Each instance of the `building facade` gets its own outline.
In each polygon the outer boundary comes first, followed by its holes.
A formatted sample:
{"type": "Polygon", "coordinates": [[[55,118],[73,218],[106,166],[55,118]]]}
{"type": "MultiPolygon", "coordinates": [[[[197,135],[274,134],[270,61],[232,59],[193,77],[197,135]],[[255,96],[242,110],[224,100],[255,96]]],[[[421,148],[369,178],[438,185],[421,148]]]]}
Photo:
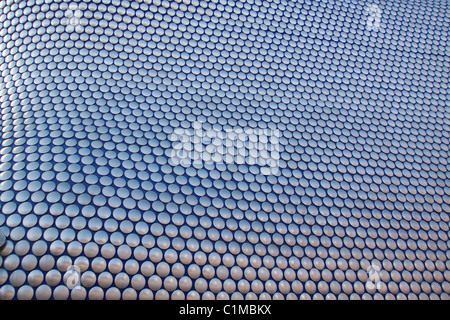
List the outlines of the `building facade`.
{"type": "Polygon", "coordinates": [[[0,4],[0,74],[1,137],[0,158],[0,299],[438,299],[450,298],[449,226],[449,102],[448,78],[450,63],[448,47],[449,18],[447,1],[425,1],[285,0],[147,0],[137,1],[115,0],[72,1],[52,0],[5,1],[0,4]]]}

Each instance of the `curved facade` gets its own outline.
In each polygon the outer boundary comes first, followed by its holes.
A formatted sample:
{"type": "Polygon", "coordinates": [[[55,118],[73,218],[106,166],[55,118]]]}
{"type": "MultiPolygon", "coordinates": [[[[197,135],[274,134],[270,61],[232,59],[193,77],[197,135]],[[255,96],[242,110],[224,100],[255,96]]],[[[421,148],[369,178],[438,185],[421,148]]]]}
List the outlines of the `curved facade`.
{"type": "Polygon", "coordinates": [[[354,1],[221,0],[131,1],[109,0],[80,1],[2,1],[0,23],[1,73],[0,232],[0,299],[448,299],[450,294],[449,229],[449,141],[448,76],[450,64],[448,45],[449,17],[447,1],[354,1]]]}

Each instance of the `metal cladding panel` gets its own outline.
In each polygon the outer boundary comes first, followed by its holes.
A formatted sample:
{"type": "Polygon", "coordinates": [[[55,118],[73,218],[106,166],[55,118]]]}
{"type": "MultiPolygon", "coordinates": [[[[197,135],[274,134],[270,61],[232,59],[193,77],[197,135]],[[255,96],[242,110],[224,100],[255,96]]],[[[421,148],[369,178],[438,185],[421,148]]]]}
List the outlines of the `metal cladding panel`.
{"type": "Polygon", "coordinates": [[[431,1],[281,0],[219,0],[131,1],[109,0],[77,1],[46,0],[10,1],[0,3],[0,102],[1,108],[0,191],[0,299],[450,299],[449,198],[449,28],[448,1],[431,1]]]}

